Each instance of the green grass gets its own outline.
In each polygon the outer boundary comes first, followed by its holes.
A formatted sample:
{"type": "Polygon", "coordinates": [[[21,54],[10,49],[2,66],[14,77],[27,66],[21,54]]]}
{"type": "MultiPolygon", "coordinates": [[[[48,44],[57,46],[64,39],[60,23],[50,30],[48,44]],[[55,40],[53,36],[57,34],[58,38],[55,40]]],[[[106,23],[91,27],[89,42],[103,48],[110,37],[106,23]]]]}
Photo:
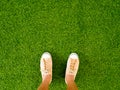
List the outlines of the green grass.
{"type": "Polygon", "coordinates": [[[1,0],[0,3],[0,90],[36,90],[39,85],[41,81],[41,75],[39,71],[39,60],[43,52],[47,51],[51,53],[53,58],[53,81],[50,86],[50,90],[65,90],[66,86],[64,80],[64,76],[66,65],[67,59],[70,53],[75,52],[79,54],[80,60],[80,67],[75,81],[76,81],[79,90],[120,90],[120,1],[118,0],[1,0]]]}

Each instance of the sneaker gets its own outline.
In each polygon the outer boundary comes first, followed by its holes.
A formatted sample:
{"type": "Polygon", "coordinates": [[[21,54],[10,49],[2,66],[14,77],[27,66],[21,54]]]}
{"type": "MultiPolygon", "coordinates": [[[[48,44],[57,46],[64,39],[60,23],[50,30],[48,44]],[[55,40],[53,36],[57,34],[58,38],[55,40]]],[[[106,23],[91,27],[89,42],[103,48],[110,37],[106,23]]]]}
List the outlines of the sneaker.
{"type": "Polygon", "coordinates": [[[75,53],[71,53],[68,59],[67,64],[66,70],[65,81],[67,83],[66,79],[67,75],[73,75],[74,77],[74,81],[78,70],[79,64],[79,58],[77,54],[75,53]]]}
{"type": "Polygon", "coordinates": [[[40,67],[41,71],[40,69],[42,76],[42,80],[44,80],[46,76],[47,75],[51,75],[51,79],[49,83],[51,83],[52,79],[52,58],[50,53],[47,52],[43,53],[43,54],[40,61],[40,67]]]}

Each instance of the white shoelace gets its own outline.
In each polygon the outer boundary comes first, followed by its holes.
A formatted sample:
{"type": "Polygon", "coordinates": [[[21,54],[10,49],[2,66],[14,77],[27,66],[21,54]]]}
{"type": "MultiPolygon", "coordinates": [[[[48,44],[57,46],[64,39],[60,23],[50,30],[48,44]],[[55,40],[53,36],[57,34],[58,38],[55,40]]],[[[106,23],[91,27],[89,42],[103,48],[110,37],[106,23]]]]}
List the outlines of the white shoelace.
{"type": "Polygon", "coordinates": [[[70,69],[69,73],[73,73],[75,70],[75,65],[77,61],[78,60],[71,60],[70,65],[70,69]]]}
{"type": "Polygon", "coordinates": [[[43,72],[47,74],[49,73],[49,61],[47,61],[43,58],[44,65],[44,69],[43,72]]]}

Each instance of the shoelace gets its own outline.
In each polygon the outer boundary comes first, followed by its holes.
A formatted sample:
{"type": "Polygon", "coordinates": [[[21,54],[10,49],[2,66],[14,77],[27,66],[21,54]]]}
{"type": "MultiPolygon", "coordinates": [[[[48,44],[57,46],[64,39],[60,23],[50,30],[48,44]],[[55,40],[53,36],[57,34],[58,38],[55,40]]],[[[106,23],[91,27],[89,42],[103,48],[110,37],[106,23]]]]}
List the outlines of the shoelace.
{"type": "Polygon", "coordinates": [[[70,73],[73,73],[75,69],[75,65],[77,61],[76,59],[74,60],[72,59],[70,63],[70,73]]]}
{"type": "Polygon", "coordinates": [[[43,57],[44,67],[44,72],[47,73],[49,72],[48,65],[50,64],[47,62],[46,61],[43,57]]]}

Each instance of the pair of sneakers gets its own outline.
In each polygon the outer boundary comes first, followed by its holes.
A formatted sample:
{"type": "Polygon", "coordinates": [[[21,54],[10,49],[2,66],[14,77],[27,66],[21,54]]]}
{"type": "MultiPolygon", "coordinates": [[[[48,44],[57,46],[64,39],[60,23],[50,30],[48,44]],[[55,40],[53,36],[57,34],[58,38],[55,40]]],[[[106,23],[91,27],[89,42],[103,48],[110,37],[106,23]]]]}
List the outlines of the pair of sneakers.
{"type": "MultiPolygon", "coordinates": [[[[40,70],[42,75],[42,79],[43,81],[48,74],[49,76],[50,74],[51,78],[49,83],[51,83],[52,79],[52,57],[50,53],[46,52],[42,54],[40,61],[40,70]]],[[[67,84],[67,79],[66,81],[67,77],[67,76],[72,75],[74,76],[74,80],[75,78],[78,70],[79,64],[79,58],[77,54],[75,53],[71,53],[69,56],[67,63],[66,72],[65,77],[65,81],[67,84]]]]}

